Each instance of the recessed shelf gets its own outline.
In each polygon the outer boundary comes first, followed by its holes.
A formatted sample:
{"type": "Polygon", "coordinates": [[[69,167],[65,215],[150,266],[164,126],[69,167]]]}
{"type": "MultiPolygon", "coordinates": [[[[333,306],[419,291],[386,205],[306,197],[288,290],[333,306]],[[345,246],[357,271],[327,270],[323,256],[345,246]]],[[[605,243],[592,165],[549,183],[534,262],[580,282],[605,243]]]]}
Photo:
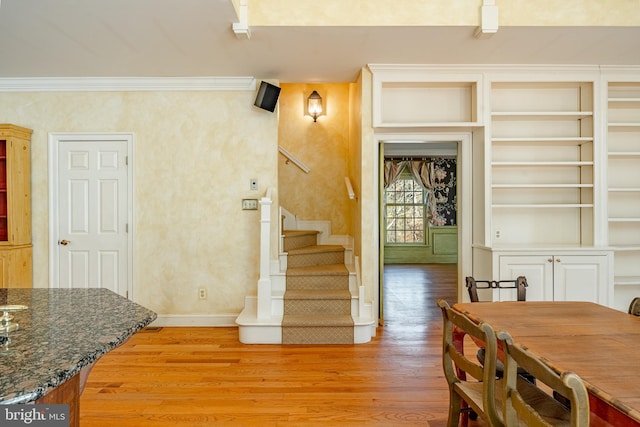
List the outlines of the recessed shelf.
{"type": "Polygon", "coordinates": [[[621,223],[623,222],[632,223],[639,222],[640,224],[640,217],[629,218],[611,217],[607,219],[610,222],[617,222],[621,223]]]}

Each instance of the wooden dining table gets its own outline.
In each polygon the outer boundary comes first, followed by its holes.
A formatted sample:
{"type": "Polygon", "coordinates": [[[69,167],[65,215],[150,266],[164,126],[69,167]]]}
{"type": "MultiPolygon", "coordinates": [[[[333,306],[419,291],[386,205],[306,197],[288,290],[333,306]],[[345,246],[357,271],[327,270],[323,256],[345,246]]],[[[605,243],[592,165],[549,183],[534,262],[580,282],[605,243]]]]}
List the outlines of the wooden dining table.
{"type": "Polygon", "coordinates": [[[576,373],[582,378],[589,393],[591,417],[590,426],[640,426],[640,317],[589,302],[476,302],[454,304],[454,309],[465,314],[475,322],[488,322],[496,331],[506,331],[513,337],[514,341],[525,346],[533,353],[543,358],[548,365],[557,372],[568,370],[576,373]]]}

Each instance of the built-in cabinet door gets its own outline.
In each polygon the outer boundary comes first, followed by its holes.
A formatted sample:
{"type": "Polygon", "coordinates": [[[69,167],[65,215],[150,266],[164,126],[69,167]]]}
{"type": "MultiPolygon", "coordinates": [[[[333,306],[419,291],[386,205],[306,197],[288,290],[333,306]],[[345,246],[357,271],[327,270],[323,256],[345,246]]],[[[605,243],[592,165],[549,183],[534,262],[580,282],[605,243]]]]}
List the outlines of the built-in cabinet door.
{"type": "MultiPolygon", "coordinates": [[[[527,255],[525,256],[500,256],[500,280],[507,280],[515,279],[519,276],[525,276],[528,284],[527,291],[527,301],[546,301],[553,300],[553,266],[552,257],[540,255],[527,255]]],[[[502,294],[515,291],[509,290],[501,290],[501,300],[517,300],[514,296],[502,294]]]]}
{"type": "MultiPolygon", "coordinates": [[[[528,282],[527,295],[527,301],[584,301],[607,304],[607,257],[598,255],[524,255],[520,256],[500,256],[500,279],[505,280],[512,279],[522,275],[526,277],[528,282]]],[[[514,298],[504,298],[500,298],[509,300],[514,298]]]]}
{"type": "Polygon", "coordinates": [[[606,294],[607,281],[606,268],[606,257],[602,256],[555,256],[554,261],[554,300],[559,301],[585,301],[597,303],[606,303],[606,294]]]}

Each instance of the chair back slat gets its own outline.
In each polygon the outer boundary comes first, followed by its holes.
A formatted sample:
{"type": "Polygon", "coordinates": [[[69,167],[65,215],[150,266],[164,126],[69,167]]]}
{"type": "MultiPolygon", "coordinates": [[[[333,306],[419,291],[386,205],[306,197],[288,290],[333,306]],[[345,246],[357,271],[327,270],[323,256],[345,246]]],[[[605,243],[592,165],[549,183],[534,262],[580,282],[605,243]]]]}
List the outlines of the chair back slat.
{"type": "Polygon", "coordinates": [[[505,374],[502,393],[503,401],[503,418],[506,425],[520,425],[524,424],[531,427],[544,427],[558,425],[569,425],[573,427],[585,426],[589,425],[589,404],[588,393],[583,382],[576,374],[569,371],[558,373],[551,369],[544,360],[520,345],[515,343],[507,332],[501,331],[496,335],[505,355],[505,374]],[[516,372],[518,368],[524,368],[535,377],[537,386],[530,384],[524,385],[516,372]],[[562,404],[551,395],[547,394],[539,387],[540,383],[544,384],[547,388],[560,395],[568,402],[568,408],[562,404]]]}
{"type": "Polygon", "coordinates": [[[528,286],[527,280],[525,276],[519,276],[513,280],[477,280],[471,276],[467,276],[465,279],[466,286],[468,291],[471,302],[479,302],[480,300],[478,290],[498,290],[498,292],[502,289],[514,289],[516,292],[516,297],[517,301],[526,301],[526,289],[528,286]]]}

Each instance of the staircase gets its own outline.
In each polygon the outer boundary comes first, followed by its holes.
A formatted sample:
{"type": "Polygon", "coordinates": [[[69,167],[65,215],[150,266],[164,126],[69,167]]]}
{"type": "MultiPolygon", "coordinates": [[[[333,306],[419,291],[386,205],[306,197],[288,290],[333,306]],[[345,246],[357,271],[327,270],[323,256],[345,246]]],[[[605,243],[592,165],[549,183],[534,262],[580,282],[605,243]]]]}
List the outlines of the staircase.
{"type": "Polygon", "coordinates": [[[332,235],[329,221],[300,220],[280,206],[278,226],[280,238],[278,259],[271,259],[271,243],[272,225],[276,217],[271,216],[270,189],[261,201],[260,236],[260,274],[256,293],[245,296],[244,308],[236,319],[240,341],[245,344],[361,344],[370,342],[376,330],[372,304],[365,301],[365,286],[361,283],[359,261],[353,253],[353,241],[348,235],[332,235]]]}
{"type": "Polygon", "coordinates": [[[317,245],[318,230],[294,230],[283,232],[284,242],[284,250],[287,254],[286,289],[283,297],[282,344],[354,344],[354,324],[351,312],[351,293],[349,289],[349,272],[344,263],[344,247],[339,245],[317,245]]]}

